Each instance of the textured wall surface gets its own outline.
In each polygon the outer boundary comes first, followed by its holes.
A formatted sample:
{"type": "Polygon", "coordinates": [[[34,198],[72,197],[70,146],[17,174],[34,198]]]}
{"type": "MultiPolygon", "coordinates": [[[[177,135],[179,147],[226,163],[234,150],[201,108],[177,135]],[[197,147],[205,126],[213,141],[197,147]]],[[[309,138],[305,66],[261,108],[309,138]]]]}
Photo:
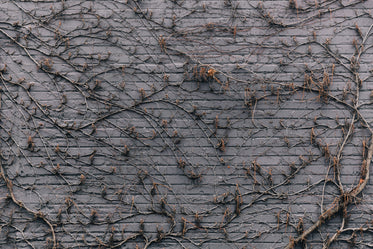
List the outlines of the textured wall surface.
{"type": "Polygon", "coordinates": [[[373,188],[368,174],[372,157],[373,93],[373,1],[335,0],[246,1],[240,0],[205,1],[199,0],[20,1],[0,0],[0,82],[1,90],[0,125],[1,147],[0,212],[0,248],[373,248],[373,188]]]}

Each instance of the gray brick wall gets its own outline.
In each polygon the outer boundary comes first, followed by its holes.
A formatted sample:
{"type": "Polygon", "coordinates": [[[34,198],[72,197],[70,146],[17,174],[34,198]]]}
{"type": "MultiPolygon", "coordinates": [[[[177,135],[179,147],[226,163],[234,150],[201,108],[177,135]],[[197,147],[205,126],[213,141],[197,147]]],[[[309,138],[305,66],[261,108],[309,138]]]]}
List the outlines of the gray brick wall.
{"type": "Polygon", "coordinates": [[[371,160],[370,150],[373,116],[371,111],[373,86],[372,81],[372,1],[198,1],[165,0],[57,1],[0,1],[1,156],[0,205],[0,248],[323,248],[369,248],[373,246],[372,227],[373,191],[364,162],[371,160]],[[324,221],[302,239],[297,239],[319,220],[324,221]]]}

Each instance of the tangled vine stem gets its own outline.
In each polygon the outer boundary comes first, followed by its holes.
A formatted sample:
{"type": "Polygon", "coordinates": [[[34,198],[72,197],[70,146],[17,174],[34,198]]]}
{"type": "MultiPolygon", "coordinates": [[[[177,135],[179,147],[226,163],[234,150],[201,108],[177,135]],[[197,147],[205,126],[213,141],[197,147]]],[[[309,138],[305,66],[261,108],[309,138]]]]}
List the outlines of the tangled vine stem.
{"type": "Polygon", "coordinates": [[[233,0],[217,1],[145,0],[75,1],[0,1],[0,158],[0,248],[142,248],[287,248],[372,247],[373,226],[371,222],[372,200],[369,178],[373,149],[373,92],[371,59],[373,52],[372,1],[348,1],[328,0],[306,1],[297,0],[252,2],[233,0]]]}
{"type": "Polygon", "coordinates": [[[2,165],[0,161],[0,175],[6,184],[9,194],[10,197],[14,204],[15,204],[22,209],[23,209],[34,216],[35,218],[39,218],[43,220],[48,226],[52,235],[53,245],[52,249],[56,249],[57,247],[55,232],[52,224],[51,223],[42,212],[38,211],[34,211],[29,208],[21,201],[17,200],[14,194],[13,189],[13,183],[6,176],[2,165]]]}
{"type": "MultiPolygon", "coordinates": [[[[307,237],[317,229],[324,223],[329,220],[342,210],[355,201],[357,197],[364,189],[368,183],[369,179],[370,170],[370,166],[373,154],[373,134],[370,140],[370,145],[368,151],[367,157],[363,160],[362,171],[366,172],[361,177],[358,185],[353,188],[349,191],[335,198],[333,205],[324,212],[320,216],[316,222],[299,236],[296,238],[291,240],[285,248],[288,249],[294,248],[294,246],[304,241],[306,241],[307,237]]],[[[326,242],[330,245],[332,241],[326,242]]]]}

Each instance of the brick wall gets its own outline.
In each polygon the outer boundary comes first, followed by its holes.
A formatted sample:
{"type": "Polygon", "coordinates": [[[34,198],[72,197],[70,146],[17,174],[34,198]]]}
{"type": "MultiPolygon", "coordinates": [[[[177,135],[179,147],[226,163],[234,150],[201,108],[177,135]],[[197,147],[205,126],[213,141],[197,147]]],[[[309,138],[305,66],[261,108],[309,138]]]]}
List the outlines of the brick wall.
{"type": "Polygon", "coordinates": [[[372,248],[372,189],[369,178],[371,125],[373,120],[372,111],[372,1],[182,1],[178,0],[108,1],[0,1],[1,14],[0,25],[1,127],[0,248],[285,248],[349,248],[372,248]],[[323,223],[302,239],[296,239],[320,219],[323,223]],[[324,219],[319,218],[329,213],[334,213],[324,219]]]}

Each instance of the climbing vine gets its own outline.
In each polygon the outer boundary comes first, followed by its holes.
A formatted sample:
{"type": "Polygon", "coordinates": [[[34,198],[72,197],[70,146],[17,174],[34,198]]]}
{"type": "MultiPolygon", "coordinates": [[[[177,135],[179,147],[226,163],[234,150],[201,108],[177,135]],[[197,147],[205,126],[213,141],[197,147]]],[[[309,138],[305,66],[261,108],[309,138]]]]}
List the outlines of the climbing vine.
{"type": "Polygon", "coordinates": [[[112,0],[103,1],[0,1],[0,66],[1,103],[0,108],[1,161],[0,166],[0,248],[278,248],[372,248],[372,191],[369,178],[373,149],[373,137],[371,108],[373,94],[371,66],[373,31],[370,1],[250,1],[112,0]]]}

